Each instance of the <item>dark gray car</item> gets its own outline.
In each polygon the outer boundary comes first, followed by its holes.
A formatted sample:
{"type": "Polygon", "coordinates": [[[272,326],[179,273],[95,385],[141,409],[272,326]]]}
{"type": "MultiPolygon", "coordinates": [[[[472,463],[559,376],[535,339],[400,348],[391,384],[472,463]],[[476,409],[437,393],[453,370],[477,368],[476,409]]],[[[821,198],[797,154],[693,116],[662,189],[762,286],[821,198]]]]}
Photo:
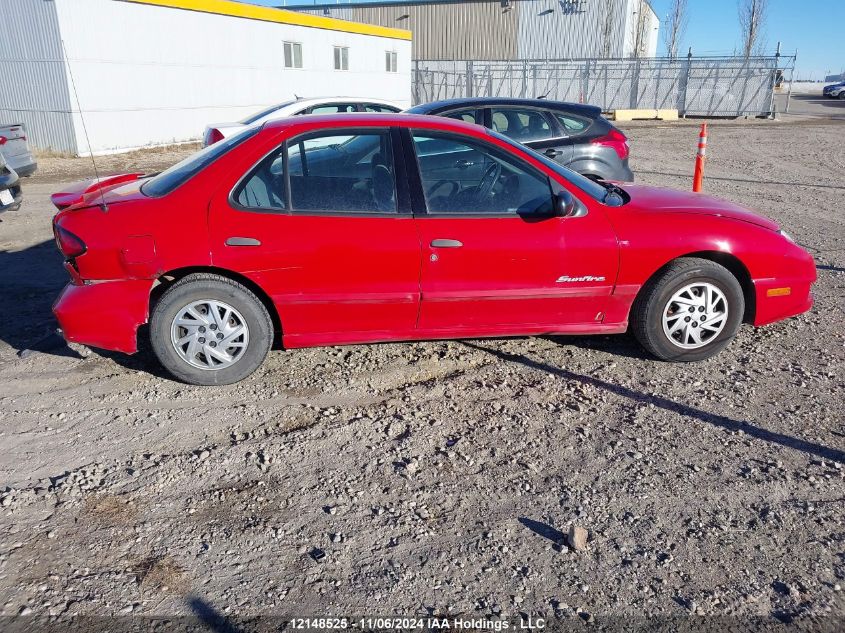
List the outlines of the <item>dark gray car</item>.
{"type": "Polygon", "coordinates": [[[409,113],[444,116],[482,125],[499,132],[527,146],[584,175],[596,179],[633,182],[634,176],[628,164],[629,149],[626,136],[602,117],[600,107],[536,99],[484,98],[467,98],[433,102],[416,106],[405,112],[409,113]]]}

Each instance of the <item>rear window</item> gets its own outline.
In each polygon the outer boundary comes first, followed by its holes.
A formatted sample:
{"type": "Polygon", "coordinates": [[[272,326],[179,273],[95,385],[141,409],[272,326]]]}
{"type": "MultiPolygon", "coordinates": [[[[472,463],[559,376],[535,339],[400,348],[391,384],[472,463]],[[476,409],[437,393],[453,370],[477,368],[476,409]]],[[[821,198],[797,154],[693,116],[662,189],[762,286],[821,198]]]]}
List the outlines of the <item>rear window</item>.
{"type": "Polygon", "coordinates": [[[579,117],[573,115],[555,112],[555,116],[560,124],[568,134],[578,134],[585,131],[593,121],[579,117]]]}
{"type": "Polygon", "coordinates": [[[395,107],[382,104],[366,104],[364,108],[366,112],[375,112],[392,113],[396,113],[400,111],[399,109],[395,107]]]}
{"type": "Polygon", "coordinates": [[[241,125],[250,125],[256,122],[260,119],[273,113],[285,107],[296,103],[296,101],[291,101],[276,105],[275,105],[254,114],[240,121],[241,125]]]}
{"type": "Polygon", "coordinates": [[[246,129],[232,136],[207,147],[193,154],[155,176],[142,185],[141,190],[144,194],[150,197],[161,197],[170,193],[227,152],[255,134],[260,130],[262,126],[255,126],[246,129]]]}

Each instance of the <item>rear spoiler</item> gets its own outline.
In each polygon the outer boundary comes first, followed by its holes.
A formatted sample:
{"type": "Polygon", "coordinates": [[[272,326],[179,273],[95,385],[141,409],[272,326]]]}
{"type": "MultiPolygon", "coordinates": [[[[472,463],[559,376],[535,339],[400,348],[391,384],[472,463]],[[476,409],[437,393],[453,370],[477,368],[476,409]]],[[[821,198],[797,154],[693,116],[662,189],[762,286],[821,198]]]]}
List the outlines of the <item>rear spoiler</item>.
{"type": "Polygon", "coordinates": [[[94,178],[81,181],[72,184],[66,187],[63,191],[55,193],[51,195],[51,201],[59,211],[83,201],[86,196],[99,191],[103,192],[124,183],[136,180],[145,176],[143,173],[129,173],[102,177],[98,179],[94,178]]]}

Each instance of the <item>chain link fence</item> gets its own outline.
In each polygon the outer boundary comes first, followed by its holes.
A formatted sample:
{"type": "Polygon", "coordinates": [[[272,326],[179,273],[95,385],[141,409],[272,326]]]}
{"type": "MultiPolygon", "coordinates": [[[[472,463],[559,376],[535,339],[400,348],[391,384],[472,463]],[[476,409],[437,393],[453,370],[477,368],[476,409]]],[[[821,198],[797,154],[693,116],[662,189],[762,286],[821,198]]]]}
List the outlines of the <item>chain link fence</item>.
{"type": "Polygon", "coordinates": [[[768,115],[774,111],[774,91],[783,79],[785,70],[794,71],[794,57],[771,56],[746,58],[686,58],[479,61],[441,61],[415,60],[413,70],[413,96],[415,104],[444,99],[486,96],[532,98],[543,97],[551,100],[586,103],[600,106],[606,112],[622,109],[677,109],[681,116],[719,116],[768,115]]]}

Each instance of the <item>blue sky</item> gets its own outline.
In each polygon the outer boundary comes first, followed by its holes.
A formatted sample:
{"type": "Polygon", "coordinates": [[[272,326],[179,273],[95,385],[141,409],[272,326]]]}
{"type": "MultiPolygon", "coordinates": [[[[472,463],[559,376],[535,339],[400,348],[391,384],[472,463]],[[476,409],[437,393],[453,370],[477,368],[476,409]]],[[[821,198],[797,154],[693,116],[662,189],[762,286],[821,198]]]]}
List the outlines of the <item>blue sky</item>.
{"type": "MultiPolygon", "coordinates": [[[[765,37],[769,49],[773,52],[778,41],[782,42],[782,53],[791,55],[798,50],[797,75],[802,78],[822,79],[825,74],[845,71],[845,0],[769,0],[769,13],[765,37]]],[[[690,0],[690,20],[683,42],[682,50],[692,45],[694,54],[730,54],[741,46],[737,13],[737,0],[690,0]]],[[[661,21],[665,19],[671,0],[650,0],[661,21]]],[[[280,5],[284,0],[240,0],[265,5],[280,5]]],[[[664,52],[661,40],[660,55],[664,52]]]]}

